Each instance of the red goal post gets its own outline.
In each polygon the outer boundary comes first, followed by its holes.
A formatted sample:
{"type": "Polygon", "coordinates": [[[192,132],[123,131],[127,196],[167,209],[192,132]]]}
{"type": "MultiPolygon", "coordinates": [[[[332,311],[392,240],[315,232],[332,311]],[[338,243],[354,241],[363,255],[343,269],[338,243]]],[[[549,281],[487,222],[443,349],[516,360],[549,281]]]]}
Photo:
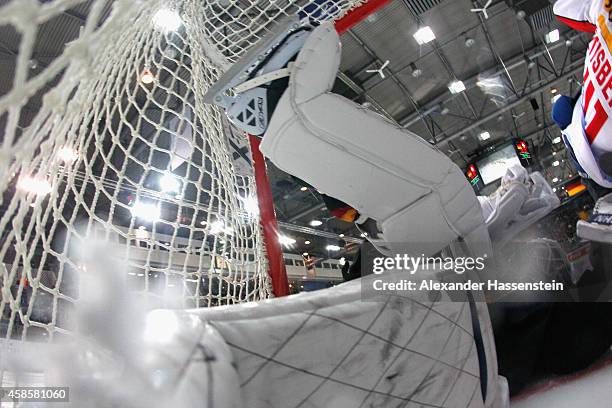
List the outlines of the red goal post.
{"type": "MultiPolygon", "coordinates": [[[[249,135],[249,140],[252,153],[254,171],[257,188],[257,194],[260,211],[260,217],[268,261],[269,274],[271,279],[273,292],[276,297],[289,295],[289,285],[281,246],[278,239],[279,232],[275,214],[270,185],[265,164],[265,160],[259,149],[260,140],[256,136],[249,135]]],[[[359,6],[349,11],[342,17],[335,21],[336,30],[341,35],[368,17],[387,5],[392,0],[370,0],[359,6]]]]}

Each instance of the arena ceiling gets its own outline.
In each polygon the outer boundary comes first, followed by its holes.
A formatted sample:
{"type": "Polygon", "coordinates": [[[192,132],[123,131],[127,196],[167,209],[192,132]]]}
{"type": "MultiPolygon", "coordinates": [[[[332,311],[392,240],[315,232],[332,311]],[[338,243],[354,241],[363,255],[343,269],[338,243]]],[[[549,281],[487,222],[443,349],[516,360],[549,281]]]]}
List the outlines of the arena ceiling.
{"type": "MultiPolygon", "coordinates": [[[[462,168],[481,154],[515,138],[529,140],[540,166],[552,183],[558,185],[575,176],[564,157],[565,151],[562,144],[554,142],[559,135],[550,118],[551,98],[558,93],[574,95],[580,87],[583,59],[590,37],[570,30],[556,21],[552,13],[552,0],[493,0],[487,9],[487,16],[469,11],[484,6],[485,0],[395,0],[342,36],[343,56],[335,91],[383,115],[434,144],[462,168]],[[419,29],[428,26],[435,35],[435,40],[420,46],[412,35],[419,29]],[[449,83],[462,82],[466,90],[453,94],[449,89],[449,83]],[[559,39],[547,40],[547,34],[558,29],[559,39]],[[387,62],[382,76],[375,71],[387,62]],[[489,138],[483,141],[482,134],[488,134],[489,138]]],[[[294,252],[308,251],[324,257],[327,244],[343,244],[347,237],[360,238],[353,225],[335,220],[326,211],[317,193],[303,187],[291,177],[269,165],[278,218],[282,228],[298,240],[294,252]],[[322,225],[311,227],[312,220],[322,221],[322,225]]],[[[65,44],[77,38],[88,13],[90,2],[84,2],[42,26],[36,42],[31,74],[52,62],[62,51],[65,44]]],[[[0,96],[11,88],[19,41],[17,33],[2,26],[0,30],[0,96]]],[[[34,97],[29,110],[34,114],[38,110],[34,97]]],[[[109,0],[107,15],[113,3],[109,0]]],[[[0,0],[0,7],[9,1],[0,0]]]]}

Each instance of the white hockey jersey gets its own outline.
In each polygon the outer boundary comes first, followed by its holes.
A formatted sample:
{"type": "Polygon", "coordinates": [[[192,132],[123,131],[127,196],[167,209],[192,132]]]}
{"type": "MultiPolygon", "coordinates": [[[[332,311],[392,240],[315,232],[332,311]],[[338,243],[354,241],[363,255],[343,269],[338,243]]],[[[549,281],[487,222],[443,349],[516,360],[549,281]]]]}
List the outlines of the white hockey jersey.
{"type": "Polygon", "coordinates": [[[554,11],[559,20],[578,30],[593,33],[594,35],[587,52],[584,73],[584,87],[579,100],[575,107],[572,123],[563,133],[566,140],[571,146],[576,159],[584,172],[593,180],[604,187],[612,188],[612,175],[605,174],[598,165],[598,159],[603,152],[612,152],[612,7],[612,1],[602,0],[558,0],[554,6],[554,11]]]}

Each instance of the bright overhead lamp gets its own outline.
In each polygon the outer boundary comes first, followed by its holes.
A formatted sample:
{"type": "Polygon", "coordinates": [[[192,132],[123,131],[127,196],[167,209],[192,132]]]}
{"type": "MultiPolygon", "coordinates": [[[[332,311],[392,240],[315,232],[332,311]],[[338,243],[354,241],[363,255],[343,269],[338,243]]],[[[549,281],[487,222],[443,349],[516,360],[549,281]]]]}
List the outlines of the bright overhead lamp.
{"type": "Polygon", "coordinates": [[[483,141],[489,140],[491,138],[491,134],[487,131],[483,131],[485,132],[480,133],[479,138],[483,141]]]}
{"type": "Polygon", "coordinates": [[[327,251],[338,251],[342,248],[340,246],[334,245],[327,245],[326,248],[327,251]]]}
{"type": "Polygon", "coordinates": [[[285,247],[290,247],[296,243],[296,240],[290,237],[284,235],[280,235],[278,236],[279,242],[280,244],[285,247]]]}
{"type": "Polygon", "coordinates": [[[305,186],[302,186],[300,189],[300,191],[304,192],[308,190],[309,189],[305,186]]]}
{"type": "Polygon", "coordinates": [[[342,238],[346,235],[342,233],[338,235],[340,236],[338,237],[342,238]]]}
{"type": "Polygon", "coordinates": [[[562,143],[561,142],[562,140],[560,136],[556,137],[552,140],[553,145],[554,144],[562,143]]]}
{"type": "Polygon", "coordinates": [[[218,220],[211,223],[209,233],[212,235],[217,235],[223,233],[230,235],[233,233],[233,229],[225,224],[222,220],[218,220]]]}
{"type": "Polygon", "coordinates": [[[559,182],[559,179],[555,177],[555,178],[552,179],[552,182],[555,183],[559,182]]]}
{"type": "Polygon", "coordinates": [[[436,39],[435,33],[433,31],[429,26],[424,26],[420,28],[413,34],[413,36],[419,45],[423,45],[428,43],[436,39]]]}
{"type": "Polygon", "coordinates": [[[16,185],[18,189],[28,193],[32,193],[38,195],[45,195],[50,193],[52,189],[51,185],[47,180],[31,177],[21,177],[16,185]]]}
{"type": "Polygon", "coordinates": [[[311,243],[311,241],[307,240],[305,241],[304,242],[305,245],[310,245],[311,243]]]}
{"type": "Polygon", "coordinates": [[[161,215],[160,208],[156,204],[137,201],[131,208],[132,217],[141,219],[152,222],[158,221],[161,215]]]}
{"type": "Polygon", "coordinates": [[[412,77],[417,78],[421,76],[423,72],[420,68],[419,69],[413,61],[410,65],[411,73],[412,77]]]}
{"type": "Polygon", "coordinates": [[[558,29],[555,29],[546,34],[545,39],[546,43],[550,44],[559,41],[560,37],[560,33],[558,29]]]}
{"type": "Polygon", "coordinates": [[[74,162],[78,157],[78,156],[75,150],[69,147],[63,147],[58,150],[57,157],[62,161],[67,164],[74,162]]]}
{"type": "Polygon", "coordinates": [[[149,69],[145,69],[141,74],[140,79],[142,83],[146,85],[150,84],[154,82],[155,78],[153,74],[149,69]]]}
{"type": "Polygon", "coordinates": [[[346,263],[346,259],[345,257],[341,257],[339,260],[339,262],[340,266],[344,266],[346,263]]]}
{"type": "Polygon", "coordinates": [[[554,167],[558,167],[560,164],[560,162],[558,161],[554,161],[553,163],[552,161],[552,166],[554,167]]]}
{"type": "Polygon", "coordinates": [[[171,174],[165,174],[160,178],[159,183],[160,187],[163,192],[167,192],[169,193],[174,192],[178,192],[180,188],[180,182],[176,177],[171,174]]]}
{"type": "Polygon", "coordinates": [[[152,19],[154,25],[159,28],[167,32],[177,31],[182,24],[182,21],[180,17],[177,12],[164,8],[156,12],[152,19]]]}
{"type": "Polygon", "coordinates": [[[448,88],[452,94],[458,94],[466,90],[465,84],[461,81],[459,80],[455,80],[448,85],[448,88]]]}
{"type": "Polygon", "coordinates": [[[310,222],[310,226],[315,227],[321,226],[323,223],[322,221],[318,220],[313,220],[310,222]]]}

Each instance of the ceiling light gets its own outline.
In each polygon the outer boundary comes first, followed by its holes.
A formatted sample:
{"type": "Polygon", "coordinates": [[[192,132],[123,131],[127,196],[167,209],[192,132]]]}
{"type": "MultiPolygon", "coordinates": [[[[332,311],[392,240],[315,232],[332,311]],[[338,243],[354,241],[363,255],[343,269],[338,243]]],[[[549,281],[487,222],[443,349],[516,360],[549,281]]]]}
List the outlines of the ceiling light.
{"type": "Polygon", "coordinates": [[[279,242],[282,246],[286,247],[290,247],[296,243],[296,240],[290,237],[282,235],[279,235],[279,242]]]}
{"type": "Polygon", "coordinates": [[[457,94],[463,92],[466,88],[463,82],[458,80],[455,80],[448,85],[448,88],[452,94],[457,94]]]}
{"type": "Polygon", "coordinates": [[[149,69],[145,69],[142,73],[140,77],[141,82],[146,85],[150,84],[154,82],[155,78],[153,74],[149,69]]]}
{"type": "Polygon", "coordinates": [[[342,238],[346,235],[342,233],[338,235],[340,236],[338,237],[342,238]]]}
{"type": "Polygon", "coordinates": [[[304,192],[308,190],[308,188],[304,186],[303,185],[300,189],[300,191],[304,192]]]}
{"type": "Polygon", "coordinates": [[[560,180],[559,179],[555,177],[555,178],[552,179],[553,184],[554,183],[556,183],[560,180]]]}
{"type": "Polygon", "coordinates": [[[465,40],[465,45],[467,48],[471,48],[475,43],[476,42],[474,38],[468,37],[466,37],[465,40]]]}
{"type": "Polygon", "coordinates": [[[558,93],[558,89],[553,87],[552,89],[551,87],[551,92],[552,94],[556,94],[558,93]]]}
{"type": "Polygon", "coordinates": [[[160,187],[163,192],[177,192],[180,188],[180,183],[178,179],[171,174],[165,174],[160,178],[159,183],[160,187]]]}
{"type": "Polygon", "coordinates": [[[310,222],[310,226],[315,227],[321,226],[323,223],[322,221],[318,220],[313,220],[310,222]]]}
{"type": "Polygon", "coordinates": [[[134,218],[140,218],[147,221],[154,222],[159,219],[161,214],[160,209],[156,204],[152,203],[148,203],[137,201],[131,208],[131,213],[134,218]]]}
{"type": "Polygon", "coordinates": [[[364,232],[359,235],[363,238],[364,238],[368,236],[369,235],[365,232],[364,232]]]}
{"type": "Polygon", "coordinates": [[[174,11],[164,8],[156,12],[152,19],[154,25],[163,30],[167,32],[177,31],[182,24],[182,21],[179,15],[174,11]]]}
{"type": "Polygon", "coordinates": [[[410,64],[411,72],[412,77],[417,78],[421,76],[422,74],[422,70],[418,68],[414,62],[410,64]]]}
{"type": "Polygon", "coordinates": [[[424,26],[417,30],[413,35],[413,36],[419,45],[423,45],[428,43],[436,39],[436,37],[432,29],[428,26],[424,26]]]}
{"type": "Polygon", "coordinates": [[[560,162],[558,161],[554,161],[553,163],[552,161],[552,166],[555,167],[559,166],[560,164],[560,162]]]}
{"type": "Polygon", "coordinates": [[[553,145],[554,144],[557,144],[561,142],[562,140],[560,136],[556,137],[552,140],[553,145]]]}
{"type": "Polygon", "coordinates": [[[479,136],[482,141],[485,141],[491,138],[491,134],[487,131],[481,132],[479,136]]]}
{"type": "Polygon", "coordinates": [[[556,187],[551,190],[556,193],[557,192],[557,188],[556,187]]]}
{"type": "Polygon", "coordinates": [[[346,263],[346,259],[345,257],[341,257],[339,260],[339,264],[342,266],[344,266],[346,263]]]}
{"type": "Polygon", "coordinates": [[[303,243],[306,245],[310,245],[311,243],[311,241],[307,240],[303,243]]]}
{"type": "Polygon", "coordinates": [[[57,157],[63,161],[65,163],[71,163],[75,161],[78,157],[78,156],[75,150],[69,147],[63,147],[58,150],[57,157]]]}
{"type": "Polygon", "coordinates": [[[326,248],[327,251],[338,251],[342,248],[336,245],[327,245],[326,248]]]}
{"type": "Polygon", "coordinates": [[[545,39],[546,43],[554,43],[560,40],[560,33],[558,29],[555,29],[546,34],[545,39]]]}
{"type": "Polygon", "coordinates": [[[212,223],[211,222],[209,234],[215,235],[223,233],[230,235],[233,233],[233,229],[225,224],[226,223],[220,220],[217,220],[212,223]]]}
{"type": "Polygon", "coordinates": [[[25,192],[29,193],[33,193],[37,195],[45,195],[50,193],[52,189],[51,185],[47,180],[31,177],[21,177],[17,184],[17,188],[25,192]]]}
{"type": "Polygon", "coordinates": [[[305,257],[309,256],[309,253],[308,252],[304,252],[302,255],[305,257]]]}

